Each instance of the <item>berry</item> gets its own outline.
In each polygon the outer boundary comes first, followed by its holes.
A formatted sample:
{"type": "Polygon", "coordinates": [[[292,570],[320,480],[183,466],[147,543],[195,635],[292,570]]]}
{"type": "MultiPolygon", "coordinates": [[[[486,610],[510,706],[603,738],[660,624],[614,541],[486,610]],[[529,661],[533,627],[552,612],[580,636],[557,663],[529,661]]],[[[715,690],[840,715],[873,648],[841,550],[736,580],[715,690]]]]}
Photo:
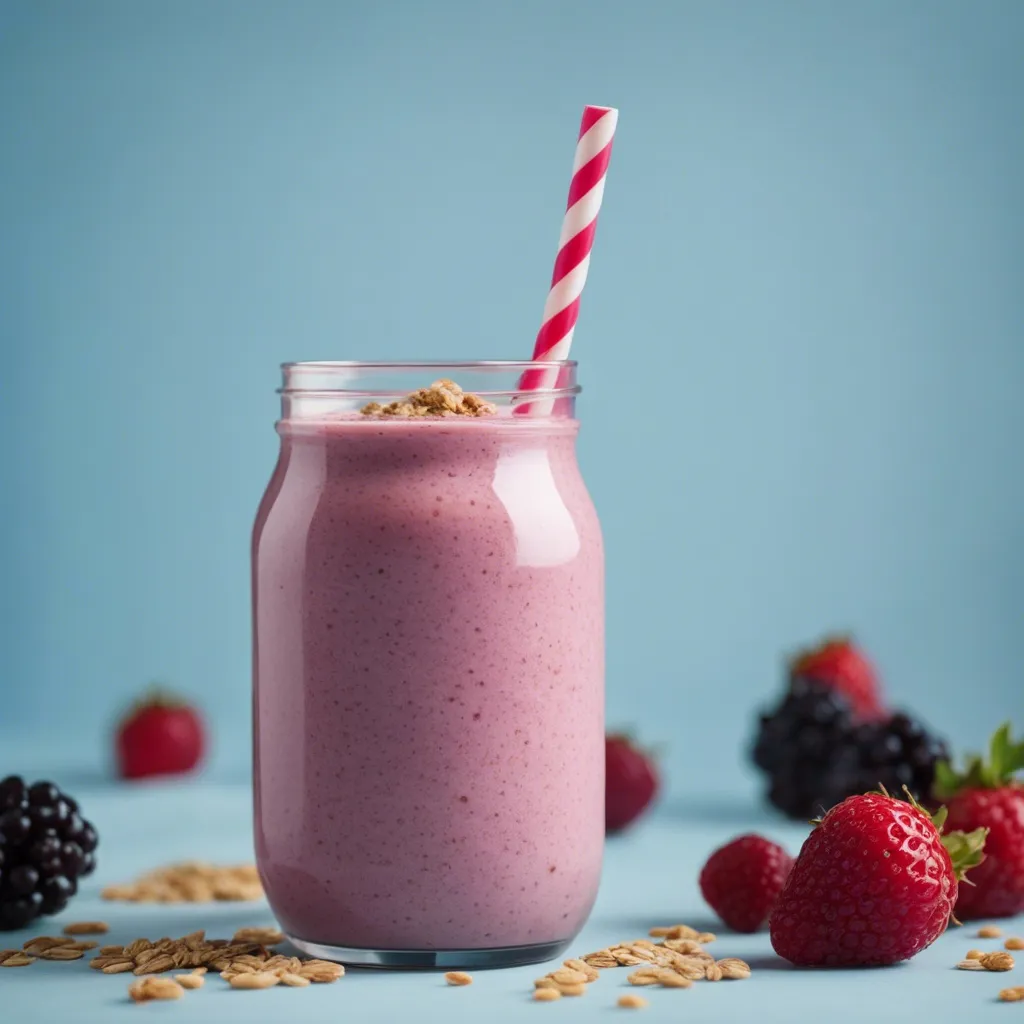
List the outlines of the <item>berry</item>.
{"type": "Polygon", "coordinates": [[[77,891],[77,878],[89,872],[94,866],[93,854],[83,852],[83,840],[94,850],[98,840],[94,827],[79,816],[76,803],[64,794],[52,782],[39,782],[27,788],[22,779],[11,775],[0,784],[0,850],[0,931],[25,927],[42,914],[52,914],[64,909],[68,901],[77,891]]]}
{"type": "Polygon", "coordinates": [[[980,862],[985,832],[941,834],[942,812],[933,821],[916,802],[908,803],[880,793],[850,797],[827,813],[805,842],[770,918],[770,939],[777,954],[799,966],[864,966],[893,964],[910,958],[933,942],[948,926],[964,871],[980,862]]]}
{"type": "Polygon", "coordinates": [[[1024,784],[1014,780],[1014,773],[1024,767],[1024,742],[1013,743],[1009,727],[1008,723],[998,730],[992,740],[988,761],[976,758],[970,760],[964,773],[958,774],[945,762],[940,768],[938,791],[948,802],[949,822],[952,827],[967,829],[982,827],[989,829],[984,861],[970,873],[972,885],[961,887],[956,907],[956,915],[963,920],[1011,916],[1024,911],[1024,784]]]}
{"type": "Polygon", "coordinates": [[[758,835],[750,834],[738,837],[714,852],[705,864],[700,875],[700,888],[705,900],[727,926],[738,932],[755,932],[765,924],[792,868],[793,860],[782,847],[758,835]]]}
{"type": "Polygon", "coordinates": [[[652,801],[659,787],[659,779],[654,762],[648,754],[635,746],[626,735],[608,735],[606,741],[606,832],[611,833],[621,831],[639,817],[652,801]]]}
{"type": "Polygon", "coordinates": [[[905,713],[899,712],[887,720],[857,721],[848,700],[838,692],[798,676],[791,681],[789,691],[774,710],[761,716],[752,756],[755,764],[765,772],[769,781],[768,800],[789,817],[805,820],[825,811],[847,797],[880,785],[896,792],[906,785],[917,798],[927,799],[932,789],[937,763],[949,755],[945,744],[905,713]]]}
{"type": "Polygon", "coordinates": [[[198,711],[179,700],[158,692],[153,692],[131,710],[118,726],[115,739],[118,769],[121,778],[132,779],[187,773],[195,769],[202,759],[205,747],[205,731],[198,711]]]}
{"type": "Polygon", "coordinates": [[[876,672],[868,658],[847,638],[828,638],[818,646],[798,653],[792,660],[789,667],[790,677],[809,679],[842,695],[848,700],[855,715],[864,719],[883,717],[885,713],[876,672]]]}

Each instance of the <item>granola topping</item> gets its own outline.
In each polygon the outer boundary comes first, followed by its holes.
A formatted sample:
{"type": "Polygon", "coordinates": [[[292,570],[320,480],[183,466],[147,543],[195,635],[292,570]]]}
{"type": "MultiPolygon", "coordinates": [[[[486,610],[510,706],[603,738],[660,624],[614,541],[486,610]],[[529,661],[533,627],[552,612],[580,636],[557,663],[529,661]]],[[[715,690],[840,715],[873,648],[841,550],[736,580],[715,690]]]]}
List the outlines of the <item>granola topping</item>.
{"type": "Polygon", "coordinates": [[[385,406],[377,402],[366,403],[360,410],[364,416],[408,418],[423,417],[469,416],[476,417],[496,414],[496,406],[474,394],[465,392],[459,385],[449,379],[441,379],[424,388],[410,394],[403,400],[395,401],[385,406]]]}

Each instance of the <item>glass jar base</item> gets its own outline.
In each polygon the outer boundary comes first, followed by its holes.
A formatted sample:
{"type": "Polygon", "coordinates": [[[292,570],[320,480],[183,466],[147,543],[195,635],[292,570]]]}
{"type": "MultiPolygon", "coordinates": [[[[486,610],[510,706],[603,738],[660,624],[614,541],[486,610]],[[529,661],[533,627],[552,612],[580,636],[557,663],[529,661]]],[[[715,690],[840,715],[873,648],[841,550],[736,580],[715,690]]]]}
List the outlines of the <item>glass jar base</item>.
{"type": "Polygon", "coordinates": [[[388,969],[471,969],[503,968],[542,962],[556,958],[566,950],[571,939],[542,944],[462,950],[375,949],[329,945],[309,942],[288,934],[289,941],[299,950],[306,955],[358,967],[388,969]]]}

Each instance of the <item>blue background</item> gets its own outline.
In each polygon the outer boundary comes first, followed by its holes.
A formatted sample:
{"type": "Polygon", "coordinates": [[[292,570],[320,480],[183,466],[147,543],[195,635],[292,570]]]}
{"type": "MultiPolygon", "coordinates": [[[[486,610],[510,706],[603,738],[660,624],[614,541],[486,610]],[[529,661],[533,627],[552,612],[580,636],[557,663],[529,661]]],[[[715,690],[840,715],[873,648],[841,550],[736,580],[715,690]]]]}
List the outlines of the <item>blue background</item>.
{"type": "Polygon", "coordinates": [[[1024,580],[1024,4],[1010,0],[694,2],[322,3],[0,1],[0,553],[0,736],[32,736],[70,761],[100,764],[110,718],[152,677],[199,698],[215,722],[218,765],[242,773],[248,754],[248,544],[251,519],[275,457],[277,362],[305,358],[526,357],[544,301],[583,103],[619,106],[619,131],[574,353],[582,362],[581,459],[607,534],[609,719],[668,745],[667,768],[677,791],[740,786],[751,709],[776,685],[783,651],[832,628],[852,628],[876,657],[892,692],[963,744],[979,744],[998,720],[1021,710],[1024,580]]]}

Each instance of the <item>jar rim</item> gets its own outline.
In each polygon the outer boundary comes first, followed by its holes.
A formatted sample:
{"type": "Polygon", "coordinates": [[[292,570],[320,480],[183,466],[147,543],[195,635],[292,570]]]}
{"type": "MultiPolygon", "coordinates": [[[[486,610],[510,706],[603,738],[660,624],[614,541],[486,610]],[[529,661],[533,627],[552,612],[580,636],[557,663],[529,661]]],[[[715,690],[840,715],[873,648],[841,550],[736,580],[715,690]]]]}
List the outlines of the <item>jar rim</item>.
{"type": "Polygon", "coordinates": [[[537,403],[572,399],[582,391],[576,380],[577,363],[573,360],[453,360],[368,361],[338,360],[290,362],[281,364],[283,380],[278,392],[282,399],[329,400],[341,397],[348,401],[360,400],[400,401],[432,378],[451,378],[480,398],[499,404],[519,404],[528,401],[537,409],[537,403]],[[420,384],[414,380],[418,377],[425,378],[420,384]]]}
{"type": "Polygon", "coordinates": [[[282,371],[309,370],[386,370],[455,369],[491,369],[500,370],[559,369],[576,368],[579,364],[574,360],[381,360],[370,361],[348,360],[313,360],[285,362],[281,364],[282,371]]]}

